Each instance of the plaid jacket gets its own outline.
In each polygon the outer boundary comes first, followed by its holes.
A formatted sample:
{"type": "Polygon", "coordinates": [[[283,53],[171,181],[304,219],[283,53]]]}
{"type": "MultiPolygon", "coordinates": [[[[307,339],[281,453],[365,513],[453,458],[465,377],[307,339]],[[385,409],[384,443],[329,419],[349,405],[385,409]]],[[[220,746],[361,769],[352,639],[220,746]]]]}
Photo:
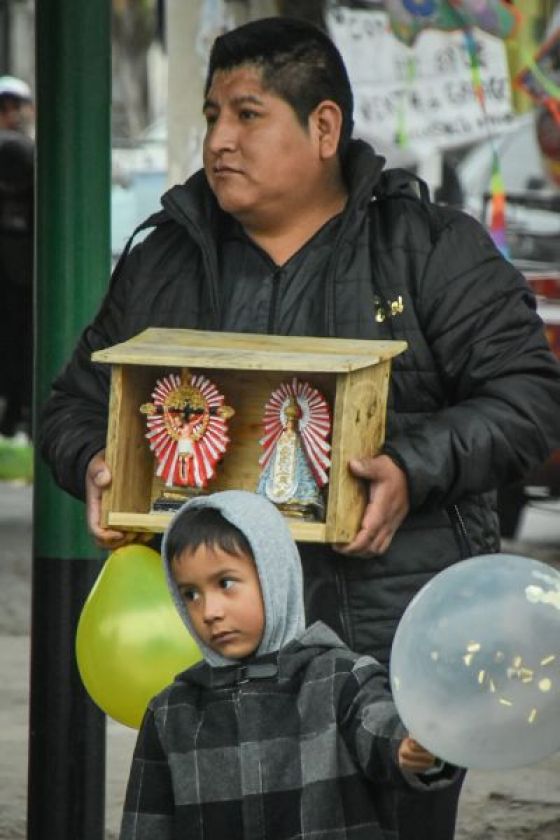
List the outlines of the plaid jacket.
{"type": "MultiPolygon", "coordinates": [[[[185,672],[151,702],[141,728],[132,763],[120,836],[121,840],[289,840],[392,840],[397,837],[393,819],[395,787],[408,784],[396,763],[397,748],[404,732],[389,693],[385,671],[373,658],[352,654],[327,627],[318,622],[277,654],[266,655],[243,665],[214,669],[203,663],[185,672]]],[[[409,773],[409,784],[428,788],[409,773]]],[[[433,776],[430,787],[447,783],[433,776]]]]}

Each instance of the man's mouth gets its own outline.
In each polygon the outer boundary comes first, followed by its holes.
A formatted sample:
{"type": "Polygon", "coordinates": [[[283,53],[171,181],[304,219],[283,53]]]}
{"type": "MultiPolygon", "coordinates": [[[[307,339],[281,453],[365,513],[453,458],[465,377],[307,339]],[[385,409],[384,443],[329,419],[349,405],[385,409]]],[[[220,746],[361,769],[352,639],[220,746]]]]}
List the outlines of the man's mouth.
{"type": "Polygon", "coordinates": [[[233,167],[222,165],[217,165],[213,167],[213,171],[214,175],[220,176],[232,174],[240,174],[240,170],[233,167]]]}

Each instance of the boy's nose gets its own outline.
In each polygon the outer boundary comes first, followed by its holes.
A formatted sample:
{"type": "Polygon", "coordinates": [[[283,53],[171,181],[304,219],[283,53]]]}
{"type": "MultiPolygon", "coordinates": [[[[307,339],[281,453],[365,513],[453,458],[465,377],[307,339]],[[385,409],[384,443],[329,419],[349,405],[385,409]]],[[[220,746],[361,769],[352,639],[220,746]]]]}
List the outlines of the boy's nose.
{"type": "Polygon", "coordinates": [[[204,605],[203,618],[206,623],[209,624],[223,617],[224,613],[223,604],[223,600],[219,593],[205,596],[204,605]]]}

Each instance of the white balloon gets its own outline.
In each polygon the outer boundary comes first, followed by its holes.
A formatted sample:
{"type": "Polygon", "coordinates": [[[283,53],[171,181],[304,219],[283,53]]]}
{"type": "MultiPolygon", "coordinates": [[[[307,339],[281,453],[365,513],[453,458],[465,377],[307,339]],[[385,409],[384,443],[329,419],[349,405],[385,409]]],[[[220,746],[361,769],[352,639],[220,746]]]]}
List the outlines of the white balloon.
{"type": "Polygon", "coordinates": [[[390,664],[391,684],[397,709],[410,734],[429,750],[452,764],[470,768],[503,769],[529,765],[560,749],[560,574],[555,568],[534,559],[504,554],[491,554],[465,560],[436,575],[411,601],[400,622],[394,639],[390,664]]]}

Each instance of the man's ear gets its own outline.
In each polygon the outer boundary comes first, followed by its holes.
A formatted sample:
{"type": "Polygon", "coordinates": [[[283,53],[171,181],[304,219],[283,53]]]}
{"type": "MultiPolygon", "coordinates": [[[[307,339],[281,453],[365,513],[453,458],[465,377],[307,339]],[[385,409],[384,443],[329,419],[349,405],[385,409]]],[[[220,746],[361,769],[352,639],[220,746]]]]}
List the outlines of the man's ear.
{"type": "Polygon", "coordinates": [[[328,100],[323,100],[313,111],[310,116],[316,135],[319,146],[319,151],[321,159],[326,160],[336,156],[342,127],[342,113],[340,108],[334,101],[328,100]]]}

